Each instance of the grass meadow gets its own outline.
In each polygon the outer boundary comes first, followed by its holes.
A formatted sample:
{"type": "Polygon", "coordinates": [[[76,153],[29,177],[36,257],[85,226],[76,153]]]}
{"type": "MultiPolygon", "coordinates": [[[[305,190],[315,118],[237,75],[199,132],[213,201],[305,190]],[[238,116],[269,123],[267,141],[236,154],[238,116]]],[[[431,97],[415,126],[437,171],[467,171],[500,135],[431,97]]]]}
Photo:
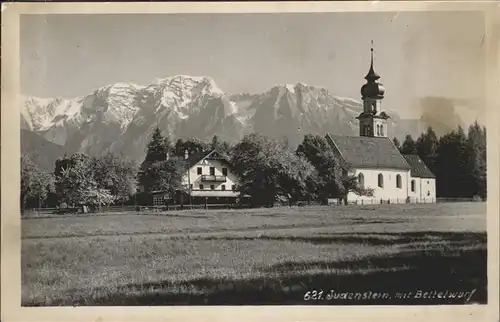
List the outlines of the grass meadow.
{"type": "Polygon", "coordinates": [[[263,305],[269,304],[334,305],[385,304],[389,305],[486,303],[486,203],[439,203],[405,205],[284,207],[267,209],[174,211],[165,213],[119,213],[100,215],[69,215],[22,218],[22,306],[125,305],[263,305]],[[345,298],[304,300],[304,294],[313,290],[326,292],[380,292],[390,294],[387,299],[349,299],[345,298]],[[454,292],[471,292],[467,300],[455,298],[439,299],[412,295],[419,291],[454,292]],[[400,294],[411,295],[401,299],[400,294]]]}

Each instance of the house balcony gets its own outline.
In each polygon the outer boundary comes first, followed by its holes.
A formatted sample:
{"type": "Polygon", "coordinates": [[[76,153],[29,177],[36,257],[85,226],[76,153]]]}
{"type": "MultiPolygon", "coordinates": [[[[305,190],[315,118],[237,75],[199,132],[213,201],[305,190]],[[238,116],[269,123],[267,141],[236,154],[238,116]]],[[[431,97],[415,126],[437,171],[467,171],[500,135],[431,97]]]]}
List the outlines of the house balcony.
{"type": "Polygon", "coordinates": [[[202,175],[201,177],[201,181],[204,182],[225,182],[227,181],[226,176],[220,175],[202,175]]]}

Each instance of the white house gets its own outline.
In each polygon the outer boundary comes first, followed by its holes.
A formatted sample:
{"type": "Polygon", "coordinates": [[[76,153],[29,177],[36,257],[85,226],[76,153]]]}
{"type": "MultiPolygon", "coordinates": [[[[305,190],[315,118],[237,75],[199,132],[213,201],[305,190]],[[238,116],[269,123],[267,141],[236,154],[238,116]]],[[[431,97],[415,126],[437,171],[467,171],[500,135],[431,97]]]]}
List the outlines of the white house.
{"type": "Polygon", "coordinates": [[[213,202],[230,202],[239,197],[239,193],[236,189],[238,182],[236,175],[232,172],[230,164],[228,160],[215,150],[205,154],[200,154],[186,155],[189,164],[189,168],[183,179],[183,184],[188,192],[188,197],[191,197],[191,201],[196,200],[202,200],[207,201],[208,199],[213,202]]]}
{"type": "Polygon", "coordinates": [[[358,178],[358,182],[362,187],[374,189],[374,196],[359,196],[351,192],[347,197],[349,203],[370,203],[435,202],[436,198],[435,177],[418,155],[402,155],[393,143],[388,137],[387,128],[387,120],[389,116],[382,110],[381,105],[386,89],[377,81],[380,77],[375,72],[373,66],[373,47],[370,68],[365,78],[367,82],[362,86],[361,91],[363,103],[363,110],[358,117],[359,123],[359,136],[344,136],[327,134],[326,138],[339,158],[349,165],[358,178]]]}
{"type": "Polygon", "coordinates": [[[156,191],[152,192],[154,205],[163,205],[167,202],[171,204],[193,204],[216,203],[221,204],[234,203],[240,195],[236,188],[238,183],[236,175],[232,171],[229,161],[215,150],[204,153],[189,153],[186,149],[184,160],[188,164],[188,169],[182,179],[183,191],[178,191],[175,196],[171,196],[163,191],[156,191]]]}

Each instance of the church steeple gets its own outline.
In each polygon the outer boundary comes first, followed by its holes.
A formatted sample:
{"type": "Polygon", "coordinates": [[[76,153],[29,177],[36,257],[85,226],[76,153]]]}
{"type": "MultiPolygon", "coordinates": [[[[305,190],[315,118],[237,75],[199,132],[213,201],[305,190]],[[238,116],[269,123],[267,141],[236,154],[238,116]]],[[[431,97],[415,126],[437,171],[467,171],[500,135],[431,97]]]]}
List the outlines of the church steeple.
{"type": "Polygon", "coordinates": [[[387,137],[387,120],[389,117],[386,113],[381,110],[381,102],[384,97],[385,89],[382,84],[378,83],[380,76],[376,73],[374,67],[373,42],[372,40],[370,49],[371,53],[371,58],[369,71],[365,77],[366,83],[361,88],[361,92],[363,103],[363,112],[356,118],[359,120],[360,136],[379,137],[387,137]]]}
{"type": "Polygon", "coordinates": [[[369,71],[365,78],[368,82],[373,82],[377,81],[380,77],[374,70],[374,66],[373,51],[374,51],[373,44],[373,39],[371,42],[371,62],[369,71]]]}

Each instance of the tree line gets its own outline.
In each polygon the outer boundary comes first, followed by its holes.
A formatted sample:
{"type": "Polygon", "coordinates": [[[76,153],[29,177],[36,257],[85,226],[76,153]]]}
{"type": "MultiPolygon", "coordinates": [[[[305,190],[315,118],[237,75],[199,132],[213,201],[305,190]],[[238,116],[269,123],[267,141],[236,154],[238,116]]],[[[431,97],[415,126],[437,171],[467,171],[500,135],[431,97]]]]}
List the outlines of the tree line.
{"type": "MultiPolygon", "coordinates": [[[[154,191],[165,191],[172,194],[187,189],[182,184],[182,178],[189,166],[189,161],[185,157],[186,150],[190,155],[207,153],[215,149],[231,163],[233,172],[239,179],[238,191],[243,195],[247,195],[252,206],[272,206],[276,201],[323,200],[327,198],[339,198],[345,202],[349,192],[369,196],[373,195],[373,189],[361,188],[352,169],[338,158],[324,136],[308,134],[294,151],[285,140],[277,140],[255,133],[247,135],[234,146],[214,136],[211,143],[192,138],[179,139],[174,143],[156,127],[147,146],[145,157],[140,165],[119,154],[109,153],[101,157],[92,157],[79,153],[67,155],[56,161],[54,173],[47,173],[39,169],[29,155],[21,156],[21,208],[53,207],[63,202],[69,205],[86,205],[95,210],[103,205],[137,201],[137,189],[140,184],[144,190],[143,195],[149,195],[154,191]]],[[[476,122],[469,127],[467,135],[461,126],[439,138],[430,127],[415,140],[409,134],[401,144],[396,137],[393,141],[402,154],[417,154],[436,176],[437,197],[459,198],[486,197],[486,129],[476,122]]]]}
{"type": "Polygon", "coordinates": [[[461,126],[456,129],[449,132],[438,138],[434,130],[430,127],[415,140],[409,135],[406,136],[402,144],[395,138],[394,143],[403,154],[418,154],[423,161],[436,176],[436,191],[437,197],[448,198],[480,198],[485,199],[487,195],[486,179],[487,179],[486,165],[487,161],[486,142],[486,128],[482,126],[477,121],[469,126],[467,134],[461,126]]]}

